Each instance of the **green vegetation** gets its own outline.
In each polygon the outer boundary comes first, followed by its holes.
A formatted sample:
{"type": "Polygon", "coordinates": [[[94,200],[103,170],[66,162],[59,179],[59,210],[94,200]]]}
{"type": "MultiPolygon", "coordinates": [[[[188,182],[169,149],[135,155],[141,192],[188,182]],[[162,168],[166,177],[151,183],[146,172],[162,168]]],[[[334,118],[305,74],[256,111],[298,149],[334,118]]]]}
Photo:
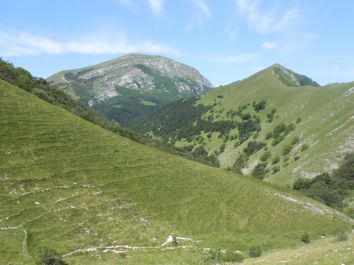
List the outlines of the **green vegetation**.
{"type": "Polygon", "coordinates": [[[180,99],[198,95],[202,92],[212,87],[212,84],[196,70],[188,66],[164,57],[138,54],[131,54],[106,62],[85,68],[60,72],[48,78],[49,83],[75,98],[80,102],[86,105],[89,105],[98,112],[102,114],[110,120],[114,120],[125,127],[129,127],[133,125],[135,121],[143,119],[150,113],[159,109],[166,104],[180,99]],[[117,104],[121,107],[116,108],[117,104]]]}
{"type": "Polygon", "coordinates": [[[55,250],[44,247],[41,247],[38,254],[38,264],[43,265],[67,265],[69,264],[65,262],[60,254],[55,251],[55,250]]]}
{"type": "Polygon", "coordinates": [[[329,206],[340,209],[344,207],[343,201],[346,197],[351,195],[352,190],[354,190],[354,153],[345,155],[343,162],[340,167],[331,174],[325,173],[321,174],[317,176],[313,179],[301,179],[296,180],[293,186],[293,189],[297,190],[308,196],[309,196],[322,202],[329,206]]]}
{"type": "Polygon", "coordinates": [[[233,251],[237,249],[244,253],[256,243],[264,250],[296,245],[302,231],[310,231],[313,238],[318,238],[323,231],[327,234],[350,229],[350,223],[346,217],[295,192],[277,188],[262,182],[226,171],[210,167],[142,145],[101,128],[5,82],[0,80],[0,148],[0,228],[0,264],[32,264],[36,262],[37,250],[42,245],[61,253],[65,262],[72,264],[154,264],[198,263],[203,257],[197,250],[201,248],[219,248],[233,251]],[[178,246],[170,251],[163,251],[163,244],[171,234],[176,235],[178,246]],[[184,241],[178,237],[191,238],[184,241]],[[296,198],[296,202],[287,198],[296,198]],[[185,245],[186,249],[177,247],[185,245]]]}
{"type": "Polygon", "coordinates": [[[74,100],[62,91],[52,87],[48,83],[45,79],[33,77],[28,71],[20,67],[15,68],[12,64],[4,61],[0,59],[0,79],[1,79],[41,98],[51,104],[64,109],[84,119],[111,131],[134,140],[142,141],[141,137],[127,130],[120,127],[115,123],[109,120],[103,116],[97,113],[87,106],[74,100]]]}
{"type": "Polygon", "coordinates": [[[255,247],[251,247],[249,251],[249,256],[253,258],[260,257],[262,255],[262,251],[260,247],[258,246],[253,246],[255,247]]]}
{"type": "Polygon", "coordinates": [[[307,244],[310,243],[310,236],[306,231],[301,237],[301,241],[307,244]]]}
{"type": "Polygon", "coordinates": [[[226,250],[228,251],[221,251],[223,250],[216,248],[218,249],[213,249],[209,250],[207,254],[204,259],[204,263],[207,264],[222,264],[226,262],[241,262],[243,261],[245,257],[240,253],[236,251],[226,250]]]}
{"type": "Polygon", "coordinates": [[[278,251],[274,251],[263,253],[262,257],[245,259],[242,264],[247,265],[273,265],[278,263],[282,263],[291,265],[318,264],[332,265],[345,264],[352,264],[354,257],[353,250],[354,236],[352,233],[348,238],[348,240],[342,241],[338,241],[331,236],[325,236],[325,238],[320,240],[311,240],[311,243],[307,244],[302,244],[297,247],[295,247],[278,251]]]}

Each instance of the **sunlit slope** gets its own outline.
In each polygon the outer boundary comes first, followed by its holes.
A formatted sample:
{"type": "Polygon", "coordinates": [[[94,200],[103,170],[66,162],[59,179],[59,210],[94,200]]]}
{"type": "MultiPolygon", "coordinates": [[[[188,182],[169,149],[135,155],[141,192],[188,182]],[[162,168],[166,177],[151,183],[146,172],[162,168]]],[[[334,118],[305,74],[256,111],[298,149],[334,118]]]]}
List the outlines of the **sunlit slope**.
{"type": "Polygon", "coordinates": [[[211,164],[269,181],[283,186],[290,185],[298,177],[314,177],[326,171],[328,172],[337,167],[345,154],[354,151],[354,83],[336,84],[320,87],[309,78],[298,75],[279,65],[274,65],[248,78],[235,83],[208,91],[198,98],[173,103],[154,113],[146,120],[137,124],[137,129],[143,131],[157,139],[170,143],[184,152],[191,153],[196,157],[211,164]],[[313,86],[303,85],[302,80],[306,80],[305,84],[312,84],[313,86]]]}
{"type": "Polygon", "coordinates": [[[322,240],[316,241],[308,245],[306,244],[300,247],[278,251],[268,253],[258,258],[249,258],[242,263],[245,265],[262,265],[285,264],[293,265],[316,264],[332,265],[343,264],[352,265],[354,261],[354,253],[353,249],[354,243],[354,235],[353,233],[349,235],[347,240],[343,241],[339,241],[332,237],[326,237],[322,240]]]}
{"type": "Polygon", "coordinates": [[[185,243],[192,246],[233,248],[246,249],[254,243],[268,249],[294,244],[305,230],[315,237],[324,232],[329,233],[350,227],[346,218],[329,208],[294,193],[279,190],[265,183],[218,169],[209,167],[141,145],[102,129],[5,82],[0,81],[0,242],[0,264],[27,264],[31,263],[39,245],[52,247],[74,259],[82,257],[87,251],[102,254],[112,246],[155,247],[159,250],[161,245],[171,233],[181,237],[189,237],[193,240],[185,243]]]}
{"type": "MultiPolygon", "coordinates": [[[[234,85],[227,86],[207,92],[200,100],[201,104],[210,105],[220,94],[224,98],[218,99],[222,104],[215,106],[216,110],[222,109],[226,112],[244,104],[265,100],[267,108],[259,113],[262,128],[255,140],[265,141],[274,158],[277,154],[281,159],[279,166],[281,170],[275,174],[268,174],[268,181],[280,184],[291,183],[294,177],[311,177],[337,167],[344,154],[354,150],[354,83],[328,85],[324,87],[303,86],[295,87],[288,86],[281,82],[274,71],[274,66],[234,85]],[[283,141],[276,146],[272,146],[272,139],[265,139],[267,133],[272,131],[280,123],[296,125],[295,129],[289,133],[283,141]],[[290,144],[295,137],[300,138],[288,155],[282,155],[285,146],[290,144]],[[272,107],[276,109],[275,119],[270,123],[266,122],[267,115],[272,107]],[[301,153],[301,148],[305,143],[309,148],[301,153]],[[298,160],[294,161],[295,156],[298,160]]],[[[220,158],[223,166],[230,166],[239,153],[246,143],[235,150],[226,147],[226,151],[220,158]]],[[[252,156],[248,164],[254,163],[262,154],[262,150],[252,156]]]]}

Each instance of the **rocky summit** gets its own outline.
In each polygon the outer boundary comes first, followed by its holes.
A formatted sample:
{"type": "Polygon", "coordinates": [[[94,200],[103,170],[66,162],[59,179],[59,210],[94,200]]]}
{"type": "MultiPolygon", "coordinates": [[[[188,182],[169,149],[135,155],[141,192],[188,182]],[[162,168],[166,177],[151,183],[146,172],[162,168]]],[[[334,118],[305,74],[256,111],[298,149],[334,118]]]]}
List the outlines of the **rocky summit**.
{"type": "Polygon", "coordinates": [[[194,68],[165,57],[139,54],[129,54],[94,66],[86,67],[81,69],[62,71],[48,78],[48,81],[53,85],[61,89],[81,102],[87,104],[112,119],[127,126],[135,118],[143,116],[147,113],[160,107],[169,102],[179,99],[191,96],[196,96],[213,87],[210,81],[203,76],[194,68]]]}

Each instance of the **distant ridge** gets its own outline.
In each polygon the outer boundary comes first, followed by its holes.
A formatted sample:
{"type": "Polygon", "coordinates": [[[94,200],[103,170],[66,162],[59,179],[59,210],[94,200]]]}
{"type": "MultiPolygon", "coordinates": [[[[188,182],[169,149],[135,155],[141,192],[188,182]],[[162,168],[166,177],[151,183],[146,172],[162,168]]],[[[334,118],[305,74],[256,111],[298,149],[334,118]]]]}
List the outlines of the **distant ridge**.
{"type": "Polygon", "coordinates": [[[160,56],[140,54],[128,54],[115,59],[92,66],[74,70],[68,70],[57,73],[48,78],[48,82],[72,96],[79,101],[89,105],[107,117],[127,126],[137,119],[146,116],[146,114],[161,107],[167,103],[183,98],[199,95],[205,91],[213,87],[210,81],[203,76],[195,69],[166,57],[160,56]]]}

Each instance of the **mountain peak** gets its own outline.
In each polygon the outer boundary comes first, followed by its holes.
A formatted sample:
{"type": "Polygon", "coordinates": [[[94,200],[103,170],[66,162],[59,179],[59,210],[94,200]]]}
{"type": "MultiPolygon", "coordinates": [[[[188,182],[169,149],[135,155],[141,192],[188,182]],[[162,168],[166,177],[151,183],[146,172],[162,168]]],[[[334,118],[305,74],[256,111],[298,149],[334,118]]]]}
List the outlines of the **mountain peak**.
{"type": "Polygon", "coordinates": [[[283,84],[287,86],[312,86],[316,87],[320,86],[317,82],[308,77],[304,75],[299,74],[289,69],[278,63],[276,63],[269,67],[283,84]]]}

